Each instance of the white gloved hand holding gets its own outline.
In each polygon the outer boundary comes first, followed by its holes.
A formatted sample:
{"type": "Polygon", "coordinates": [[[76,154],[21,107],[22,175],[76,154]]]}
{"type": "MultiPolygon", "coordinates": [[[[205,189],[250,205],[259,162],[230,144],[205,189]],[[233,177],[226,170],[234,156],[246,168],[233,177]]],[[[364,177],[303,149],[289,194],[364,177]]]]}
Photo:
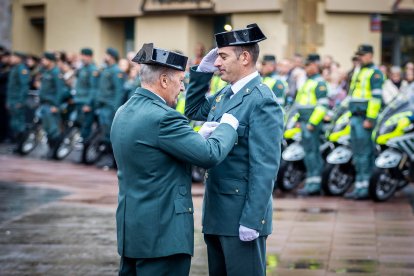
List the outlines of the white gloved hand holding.
{"type": "Polygon", "coordinates": [[[225,123],[231,125],[236,131],[239,125],[239,122],[236,117],[235,118],[232,114],[226,113],[224,113],[220,121],[220,124],[225,123]]]}
{"type": "Polygon", "coordinates": [[[198,133],[206,139],[208,139],[213,131],[214,131],[219,124],[218,122],[205,122],[198,132],[198,133]]]}
{"type": "Polygon", "coordinates": [[[248,228],[242,225],[240,225],[239,230],[239,237],[241,241],[252,241],[259,237],[259,232],[253,229],[248,228]]]}
{"type": "Polygon", "coordinates": [[[212,73],[218,70],[218,68],[214,66],[215,60],[216,60],[218,56],[217,52],[218,48],[217,47],[213,49],[205,56],[204,56],[199,65],[197,69],[198,72],[201,72],[212,73]]]}

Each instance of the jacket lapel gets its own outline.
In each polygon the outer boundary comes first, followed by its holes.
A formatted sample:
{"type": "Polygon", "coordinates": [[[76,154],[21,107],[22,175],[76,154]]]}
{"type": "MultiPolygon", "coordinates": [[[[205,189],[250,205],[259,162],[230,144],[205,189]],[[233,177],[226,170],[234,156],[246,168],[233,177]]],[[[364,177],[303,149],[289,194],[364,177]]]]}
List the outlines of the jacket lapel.
{"type": "MultiPolygon", "coordinates": [[[[245,96],[249,95],[254,88],[255,87],[261,83],[261,79],[259,75],[249,82],[238,92],[220,108],[218,108],[217,113],[214,117],[214,120],[218,120],[225,113],[227,113],[242,103],[245,96]]],[[[228,89],[232,89],[230,87],[230,85],[228,89]]]]}

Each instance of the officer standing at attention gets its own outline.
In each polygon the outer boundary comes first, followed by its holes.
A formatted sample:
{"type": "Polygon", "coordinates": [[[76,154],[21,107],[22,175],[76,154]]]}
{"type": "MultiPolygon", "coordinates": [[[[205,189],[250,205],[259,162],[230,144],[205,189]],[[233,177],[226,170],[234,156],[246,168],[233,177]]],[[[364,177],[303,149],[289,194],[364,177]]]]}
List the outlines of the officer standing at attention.
{"type": "Polygon", "coordinates": [[[266,238],[272,231],[272,193],[275,180],[279,167],[283,126],[283,112],[276,100],[275,94],[264,84],[256,68],[256,64],[259,54],[258,42],[267,39],[256,24],[252,24],[243,29],[215,34],[217,46],[206,55],[198,67],[191,68],[189,86],[187,92],[185,115],[194,120],[219,121],[226,112],[233,114],[240,121],[237,144],[224,161],[207,171],[205,183],[206,187],[204,198],[203,228],[204,238],[207,245],[209,275],[266,275],[266,238]],[[210,80],[217,69],[221,73],[221,78],[230,84],[214,95],[206,98],[210,80]]]}
{"type": "Polygon", "coordinates": [[[112,154],[112,151],[110,143],[110,130],[114,114],[123,102],[124,98],[123,84],[124,82],[124,74],[118,66],[119,54],[117,50],[113,48],[108,48],[106,52],[105,59],[106,66],[101,73],[100,76],[97,94],[95,99],[96,113],[98,116],[99,124],[102,129],[104,136],[102,141],[107,147],[107,153],[112,154]]]}
{"type": "Polygon", "coordinates": [[[356,171],[356,180],[353,192],[346,193],[344,198],[355,199],[364,199],[368,198],[368,190],[369,180],[373,169],[374,161],[374,145],[371,136],[374,125],[379,113],[382,103],[382,89],[384,78],[382,73],[373,63],[373,46],[364,44],[359,46],[356,54],[359,56],[361,67],[355,78],[353,77],[351,82],[349,94],[351,98],[349,105],[349,109],[352,113],[351,122],[351,145],[353,153],[353,160],[356,171]]]}
{"type": "Polygon", "coordinates": [[[236,141],[238,120],[228,113],[224,116],[220,123],[205,123],[199,132],[194,132],[188,123],[188,119],[172,108],[176,105],[178,94],[184,89],[183,80],[187,57],[180,54],[153,47],[153,43],[145,44],[132,61],[142,65],[140,73],[142,84],[133,95],[116,113],[111,131],[111,139],[115,156],[118,166],[118,178],[119,184],[118,207],[116,212],[118,251],[121,257],[119,275],[136,275],[145,276],[164,275],[185,276],[189,275],[191,260],[194,249],[194,234],[193,207],[191,189],[191,164],[208,168],[221,162],[230,151],[236,141]]]}
{"type": "Polygon", "coordinates": [[[321,191],[321,175],[323,167],[323,160],[319,149],[320,141],[321,123],[328,109],[329,101],[327,97],[327,86],[325,81],[320,74],[320,56],[317,54],[309,54],[305,63],[305,69],[307,76],[307,80],[298,91],[295,99],[295,103],[298,109],[299,115],[299,122],[301,126],[302,138],[301,143],[306,153],[304,159],[306,170],[306,174],[305,185],[303,189],[298,190],[298,195],[318,195],[321,191]]]}
{"type": "Polygon", "coordinates": [[[22,142],[23,136],[25,131],[26,123],[26,102],[29,91],[30,76],[28,69],[25,64],[25,54],[18,52],[13,52],[11,59],[12,70],[10,71],[7,89],[7,100],[6,105],[10,115],[10,125],[14,141],[18,144],[22,142]]]}
{"type": "Polygon", "coordinates": [[[276,71],[276,57],[273,55],[264,55],[262,60],[261,69],[261,75],[263,79],[263,83],[267,85],[275,94],[277,98],[277,102],[282,106],[286,105],[285,104],[285,100],[287,89],[287,83],[279,78],[278,77],[276,71]]]}
{"type": "Polygon", "coordinates": [[[82,48],[81,51],[81,55],[82,67],[77,71],[77,75],[76,88],[75,86],[76,93],[74,96],[74,102],[76,106],[77,116],[78,116],[77,120],[81,125],[81,136],[84,141],[89,137],[94,118],[93,109],[92,109],[95,96],[97,92],[97,87],[99,79],[99,72],[96,66],[93,61],[93,53],[92,49],[88,48],[82,48]]]}
{"type": "Polygon", "coordinates": [[[61,116],[59,108],[64,94],[64,85],[62,76],[56,64],[56,55],[52,52],[45,52],[41,60],[41,63],[43,67],[41,74],[41,81],[39,94],[40,100],[40,105],[39,110],[41,115],[42,125],[47,135],[49,147],[50,148],[48,157],[53,157],[62,137],[61,120],[61,116]]]}

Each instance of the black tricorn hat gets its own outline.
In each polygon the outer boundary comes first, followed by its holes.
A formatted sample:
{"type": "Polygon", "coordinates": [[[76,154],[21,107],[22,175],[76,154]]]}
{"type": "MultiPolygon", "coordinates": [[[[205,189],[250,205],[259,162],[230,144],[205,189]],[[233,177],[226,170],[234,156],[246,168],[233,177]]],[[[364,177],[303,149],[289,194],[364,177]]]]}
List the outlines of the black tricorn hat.
{"type": "Polygon", "coordinates": [[[27,58],[27,55],[24,53],[20,51],[13,51],[12,54],[23,59],[27,58]]]}
{"type": "Polygon", "coordinates": [[[266,37],[256,23],[247,25],[245,29],[236,30],[227,32],[223,32],[215,34],[215,38],[218,48],[229,46],[236,46],[252,44],[259,42],[266,39],[266,37]]]}
{"type": "Polygon", "coordinates": [[[141,64],[159,65],[182,71],[185,71],[187,63],[188,57],[175,52],[165,50],[153,47],[153,43],[148,43],[143,45],[143,46],[132,60],[134,62],[141,64]]]}
{"type": "Polygon", "coordinates": [[[368,44],[360,44],[358,48],[356,53],[354,54],[359,55],[363,55],[369,53],[373,53],[373,46],[368,44]]]}

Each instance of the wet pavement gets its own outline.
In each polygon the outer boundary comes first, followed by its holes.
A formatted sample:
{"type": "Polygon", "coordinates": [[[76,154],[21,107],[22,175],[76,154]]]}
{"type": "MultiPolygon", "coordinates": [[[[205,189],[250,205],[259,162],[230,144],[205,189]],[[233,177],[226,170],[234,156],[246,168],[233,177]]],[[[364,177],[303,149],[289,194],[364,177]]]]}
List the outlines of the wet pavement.
{"type": "MultiPolygon", "coordinates": [[[[53,162],[36,159],[31,156],[23,158],[10,155],[0,149],[0,240],[0,275],[117,275],[119,257],[116,251],[115,218],[117,184],[115,171],[104,171],[93,167],[74,164],[72,160],[61,162],[53,162]]],[[[414,275],[414,217],[410,201],[413,197],[413,190],[410,186],[390,201],[380,204],[369,201],[357,202],[328,197],[300,198],[277,195],[274,200],[274,233],[268,238],[267,247],[268,275],[414,275]]],[[[201,232],[201,209],[203,185],[193,184],[193,193],[195,212],[195,255],[192,261],[191,275],[207,275],[207,262],[206,251],[201,232]]]]}

